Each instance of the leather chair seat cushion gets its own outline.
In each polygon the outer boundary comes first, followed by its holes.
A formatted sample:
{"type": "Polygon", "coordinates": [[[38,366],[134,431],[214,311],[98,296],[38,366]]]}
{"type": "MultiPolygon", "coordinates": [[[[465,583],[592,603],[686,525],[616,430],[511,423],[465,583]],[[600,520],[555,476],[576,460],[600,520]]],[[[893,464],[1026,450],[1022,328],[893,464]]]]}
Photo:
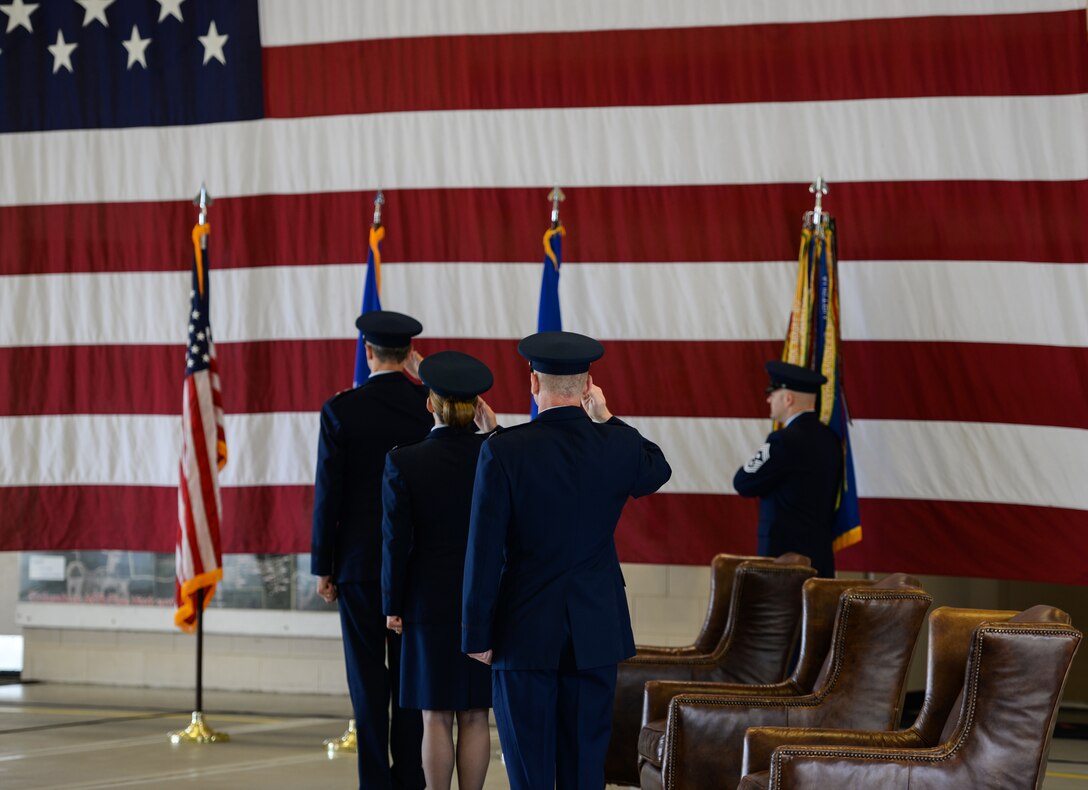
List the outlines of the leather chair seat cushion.
{"type": "Polygon", "coordinates": [[[650,722],[641,729],[638,746],[640,756],[653,765],[660,769],[662,765],[665,745],[666,723],[665,719],[650,722]]]}
{"type": "Polygon", "coordinates": [[[770,775],[770,771],[763,771],[749,774],[742,778],[737,790],[765,790],[769,787],[770,775]]]}

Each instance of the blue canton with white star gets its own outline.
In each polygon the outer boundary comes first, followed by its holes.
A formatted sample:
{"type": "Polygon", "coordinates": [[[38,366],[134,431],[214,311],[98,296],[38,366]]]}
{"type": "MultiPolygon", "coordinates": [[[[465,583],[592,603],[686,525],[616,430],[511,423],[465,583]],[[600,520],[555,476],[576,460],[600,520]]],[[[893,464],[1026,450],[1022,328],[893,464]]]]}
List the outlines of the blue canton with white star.
{"type": "Polygon", "coordinates": [[[188,344],[186,354],[186,376],[210,368],[210,345],[212,341],[210,322],[210,303],[208,269],[208,253],[206,249],[203,254],[204,274],[204,286],[203,293],[199,292],[197,270],[194,262],[192,274],[191,299],[188,328],[188,344]]]}
{"type": "Polygon", "coordinates": [[[262,61],[256,0],[0,0],[0,132],[182,125],[255,119],[263,116],[262,61]]]}

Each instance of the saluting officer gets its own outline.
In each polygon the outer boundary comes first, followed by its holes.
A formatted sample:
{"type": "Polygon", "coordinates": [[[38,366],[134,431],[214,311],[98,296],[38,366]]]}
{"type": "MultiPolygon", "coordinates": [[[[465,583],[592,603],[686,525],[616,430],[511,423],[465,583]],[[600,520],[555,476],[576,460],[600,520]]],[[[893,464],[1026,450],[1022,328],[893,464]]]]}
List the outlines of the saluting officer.
{"type": "Polygon", "coordinates": [[[430,391],[426,407],[434,414],[434,426],[424,440],[395,448],[387,456],[383,484],[383,536],[382,595],[388,628],[402,633],[400,706],[423,710],[423,768],[428,789],[449,790],[455,763],[461,790],[478,790],[483,786],[490,758],[489,709],[491,705],[491,680],[489,668],[461,653],[461,597],[474,477],[480,448],[488,432],[495,427],[495,414],[480,396],[493,385],[492,373],[484,363],[458,351],[443,351],[427,357],[419,366],[420,377],[430,391]],[[457,746],[454,750],[453,719],[457,720],[457,746]]]}
{"type": "Polygon", "coordinates": [[[511,788],[602,787],[604,761],[610,733],[617,663],[636,654],[624,587],[613,535],[627,497],[651,494],[668,480],[672,472],[659,447],[610,413],[603,393],[588,375],[589,366],[605,352],[597,340],[569,332],[543,332],[521,340],[517,351],[531,362],[530,387],[540,412],[532,422],[496,432],[481,449],[474,487],[463,604],[463,651],[492,666],[494,709],[511,788]]]}
{"type": "Polygon", "coordinates": [[[362,314],[355,323],[365,338],[369,378],[359,386],[332,397],[322,406],[312,528],[311,572],[318,576],[317,591],[327,602],[338,599],[349,687],[356,723],[360,788],[423,788],[421,760],[422,719],[418,710],[402,710],[398,704],[400,636],[387,630],[381,602],[382,530],[381,482],[386,453],[396,445],[424,438],[433,423],[426,407],[427,390],[406,378],[405,369],[414,374],[420,358],[411,348],[412,338],[423,330],[416,319],[389,310],[362,314]],[[392,698],[392,734],[389,712],[392,698]],[[394,760],[390,770],[390,745],[394,760]]]}
{"type": "Polygon", "coordinates": [[[768,361],[765,366],[771,381],[766,391],[771,419],[783,426],[773,431],[752,458],[736,472],[733,484],[739,494],[747,497],[760,496],[760,512],[758,532],[758,554],[766,556],[777,556],[791,551],[809,556],[820,577],[834,578],[835,570],[832,544],[836,505],[842,476],[843,454],[841,442],[832,430],[821,422],[815,411],[817,394],[827,377],[807,368],[779,361],[768,361]]]}

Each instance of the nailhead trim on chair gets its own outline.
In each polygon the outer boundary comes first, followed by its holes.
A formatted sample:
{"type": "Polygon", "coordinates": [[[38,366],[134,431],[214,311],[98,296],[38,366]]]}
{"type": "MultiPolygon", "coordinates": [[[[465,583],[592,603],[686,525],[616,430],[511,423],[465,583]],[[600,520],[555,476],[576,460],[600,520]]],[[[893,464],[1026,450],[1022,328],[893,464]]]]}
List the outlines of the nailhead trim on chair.
{"type": "MultiPolygon", "coordinates": [[[[974,639],[976,655],[980,658],[974,662],[974,670],[965,694],[972,702],[966,716],[966,725],[955,745],[945,753],[938,755],[917,754],[915,750],[903,750],[902,754],[895,754],[892,759],[918,763],[935,763],[942,762],[952,757],[962,748],[974,726],[977,702],[977,689],[981,670],[982,640],[984,634],[1025,634],[1070,638],[1080,642],[1081,634],[1074,629],[1034,628],[1010,628],[1006,626],[982,626],[977,629],[974,639]]],[[[781,780],[781,764],[793,756],[813,756],[839,758],[871,758],[875,756],[873,750],[862,751],[854,750],[831,750],[818,747],[780,747],[773,752],[770,784],[778,785],[781,780]]],[[[883,749],[881,754],[890,756],[894,749],[883,749]]]]}

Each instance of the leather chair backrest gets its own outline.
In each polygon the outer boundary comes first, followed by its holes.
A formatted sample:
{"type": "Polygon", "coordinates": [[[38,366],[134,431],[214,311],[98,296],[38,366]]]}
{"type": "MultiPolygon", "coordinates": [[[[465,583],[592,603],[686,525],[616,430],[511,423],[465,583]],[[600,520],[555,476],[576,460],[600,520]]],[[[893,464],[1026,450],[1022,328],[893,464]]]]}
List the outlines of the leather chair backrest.
{"type": "Polygon", "coordinates": [[[921,589],[917,580],[904,574],[893,574],[870,586],[848,590],[841,595],[830,651],[817,679],[812,693],[822,701],[818,706],[791,718],[790,726],[811,726],[885,730],[897,727],[907,672],[914,645],[932,598],[921,589]]]}
{"type": "Polygon", "coordinates": [[[947,756],[940,765],[924,762],[911,768],[911,786],[934,787],[1041,788],[1061,696],[1083,634],[1068,624],[1068,615],[1051,607],[1034,607],[1004,623],[986,623],[975,630],[967,665],[962,706],[941,747],[947,756]]]}
{"type": "Polygon", "coordinates": [[[1015,616],[1016,611],[1006,611],[964,608],[940,607],[930,614],[928,626],[927,677],[925,696],[920,712],[912,728],[926,745],[933,746],[941,743],[941,733],[950,718],[956,718],[963,688],[967,658],[974,632],[978,626],[986,622],[1004,622],[1015,616]]]}
{"type": "Polygon", "coordinates": [[[712,653],[721,640],[726,628],[730,613],[730,606],[736,568],[744,561],[766,559],[762,557],[734,555],[719,553],[712,559],[710,570],[710,589],[707,610],[701,630],[694,643],[695,651],[706,654],[712,653]]]}
{"type": "MultiPolygon", "coordinates": [[[[1048,625],[1071,625],[1071,618],[1067,613],[1055,607],[1044,605],[1037,605],[1018,613],[1009,618],[992,620],[996,623],[1003,622],[1025,624],[1048,625]]],[[[943,743],[948,741],[959,727],[963,713],[964,698],[966,693],[965,681],[961,681],[958,693],[954,700],[950,714],[947,718],[936,743],[943,743]]],[[[965,652],[964,659],[965,668],[964,673],[966,678],[969,655],[965,652]]],[[[968,643],[969,650],[974,649],[975,640],[972,638],[968,643]]]]}
{"type": "Polygon", "coordinates": [[[801,644],[797,662],[788,680],[798,692],[805,693],[812,691],[822,667],[830,651],[841,594],[849,589],[870,586],[873,582],[862,580],[812,578],[804,583],[802,590],[802,619],[801,644]]]}
{"type": "Polygon", "coordinates": [[[734,683],[759,684],[778,682],[785,676],[796,643],[802,612],[802,588],[817,573],[809,564],[808,558],[797,554],[788,554],[774,560],[750,560],[738,564],[732,589],[731,615],[725,631],[711,658],[718,666],[717,680],[734,683]]]}

